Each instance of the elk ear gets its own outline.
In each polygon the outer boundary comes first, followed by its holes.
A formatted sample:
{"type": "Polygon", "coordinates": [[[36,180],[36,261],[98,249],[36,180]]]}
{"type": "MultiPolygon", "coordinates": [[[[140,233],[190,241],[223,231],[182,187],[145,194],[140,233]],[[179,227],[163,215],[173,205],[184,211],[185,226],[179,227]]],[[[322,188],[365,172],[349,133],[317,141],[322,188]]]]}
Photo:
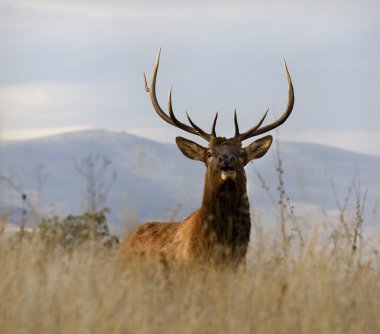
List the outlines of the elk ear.
{"type": "Polygon", "coordinates": [[[197,160],[204,162],[205,160],[205,154],[206,148],[203,147],[194,142],[181,137],[176,137],[176,141],[177,145],[183,154],[190,159],[197,160]]]}
{"type": "Polygon", "coordinates": [[[266,151],[267,152],[271,145],[273,139],[272,136],[268,135],[253,142],[251,144],[244,148],[244,150],[246,154],[247,159],[247,163],[252,160],[260,158],[265,155],[266,151]]]}

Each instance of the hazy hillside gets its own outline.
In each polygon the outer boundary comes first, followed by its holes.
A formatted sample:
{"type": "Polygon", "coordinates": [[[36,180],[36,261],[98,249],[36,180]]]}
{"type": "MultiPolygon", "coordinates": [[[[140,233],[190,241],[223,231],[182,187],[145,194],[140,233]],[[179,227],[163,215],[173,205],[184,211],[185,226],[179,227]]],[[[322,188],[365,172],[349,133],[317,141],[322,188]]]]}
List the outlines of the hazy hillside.
{"type": "MultiPolygon", "coordinates": [[[[20,193],[26,194],[29,201],[39,212],[50,213],[78,213],[85,208],[86,182],[77,169],[85,158],[98,156],[100,165],[104,155],[112,162],[102,178],[105,184],[112,183],[107,198],[107,205],[111,208],[110,219],[116,225],[130,215],[137,215],[139,220],[167,218],[174,215],[173,211],[179,209],[178,218],[182,217],[198,207],[202,194],[204,168],[201,163],[189,160],[182,155],[174,144],[163,144],[124,133],[101,130],[94,130],[54,136],[46,138],[22,141],[10,141],[1,143],[1,169],[3,177],[1,184],[1,199],[2,209],[14,207],[12,219],[17,222],[20,218],[24,204],[20,193]],[[111,183],[114,171],[118,177],[111,183]]],[[[283,165],[286,190],[295,211],[295,215],[314,215],[318,212],[336,210],[337,206],[332,184],[336,190],[339,200],[343,203],[355,173],[359,175],[362,195],[368,189],[365,213],[366,221],[372,222],[374,216],[379,215],[376,210],[380,196],[380,157],[359,154],[321,145],[280,142],[280,154],[283,165]]],[[[248,186],[253,206],[264,222],[274,220],[276,213],[276,207],[254,172],[253,164],[246,167],[248,178],[248,186]]],[[[261,174],[269,188],[274,201],[278,199],[278,176],[275,165],[276,146],[273,146],[269,154],[254,163],[256,170],[261,174]]],[[[354,209],[354,194],[351,194],[350,211],[354,209]]]]}

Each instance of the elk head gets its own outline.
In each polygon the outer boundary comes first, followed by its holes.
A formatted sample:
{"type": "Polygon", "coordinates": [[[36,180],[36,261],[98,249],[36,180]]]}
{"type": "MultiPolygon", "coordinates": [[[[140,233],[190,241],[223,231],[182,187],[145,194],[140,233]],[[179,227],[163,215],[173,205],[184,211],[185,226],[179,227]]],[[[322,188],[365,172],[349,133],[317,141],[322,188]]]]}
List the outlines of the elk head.
{"type": "Polygon", "coordinates": [[[158,115],[166,122],[189,133],[199,136],[209,142],[208,147],[203,147],[196,143],[187,139],[180,137],[175,138],[177,145],[181,151],[186,157],[203,162],[207,168],[206,179],[210,178],[222,189],[224,184],[230,185],[229,189],[238,189],[240,184],[245,185],[245,178],[244,167],[248,162],[261,157],[267,152],[272,142],[272,136],[269,135],[254,141],[246,147],[241,146],[243,141],[255,136],[263,134],[279,126],[285,122],[291,113],[294,105],[294,92],[291,78],[285,60],[284,62],[285,70],[288,82],[288,102],[287,107],[282,116],[273,123],[263,126],[262,125],[267,115],[268,109],[257,124],[245,132],[240,133],[237,118],[236,109],[234,115],[235,133],[234,137],[228,139],[223,137],[218,137],[215,130],[218,113],[216,113],[210,133],[207,133],[194,123],[186,112],[186,115],[190,125],[185,124],[179,121],[175,116],[173,111],[171,98],[172,92],[170,87],[168,99],[168,114],[163,111],[158,102],[156,95],[156,81],[160,57],[160,50],[157,57],[150,88],[148,86],[145,74],[144,75],[146,92],[150,93],[151,101],[158,115]]]}

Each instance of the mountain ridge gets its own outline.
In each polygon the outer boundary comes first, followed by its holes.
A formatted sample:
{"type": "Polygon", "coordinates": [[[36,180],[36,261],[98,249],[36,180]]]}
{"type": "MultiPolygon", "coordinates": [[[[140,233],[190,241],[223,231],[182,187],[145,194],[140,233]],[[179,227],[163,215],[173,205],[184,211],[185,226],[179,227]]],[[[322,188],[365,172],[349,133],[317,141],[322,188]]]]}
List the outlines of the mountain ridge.
{"type": "MultiPolygon", "coordinates": [[[[48,135],[34,138],[22,139],[0,139],[0,148],[2,144],[19,143],[17,142],[24,143],[30,141],[34,142],[47,140],[62,139],[67,137],[87,135],[90,136],[94,136],[95,134],[102,135],[124,135],[144,141],[152,143],[158,143],[164,145],[175,145],[175,139],[173,136],[173,143],[169,142],[156,140],[143,136],[139,136],[131,133],[125,130],[106,129],[100,128],[94,128],[90,129],[78,130],[69,131],[61,133],[48,135]]],[[[341,148],[333,145],[329,145],[320,143],[310,142],[303,142],[292,140],[282,140],[281,138],[280,142],[289,143],[296,145],[306,145],[310,147],[321,148],[327,148],[333,150],[337,150],[341,152],[348,152],[348,153],[360,156],[368,156],[376,158],[380,158],[380,155],[359,152],[352,150],[341,148]]],[[[203,145],[207,145],[204,142],[203,140],[203,145]]]]}
{"type": "MultiPolygon", "coordinates": [[[[203,188],[204,168],[201,163],[188,160],[180,152],[175,144],[163,143],[129,134],[123,131],[97,129],[65,133],[41,138],[22,140],[2,141],[0,147],[3,181],[1,185],[3,196],[2,207],[21,207],[20,191],[27,193],[29,198],[38,204],[44,214],[59,214],[78,213],[85,209],[85,185],[76,168],[89,156],[98,157],[98,164],[105,155],[112,163],[108,168],[105,182],[112,183],[106,203],[111,209],[110,219],[115,226],[129,215],[136,215],[138,221],[164,219],[178,211],[176,218],[181,219],[199,206],[203,188]],[[113,171],[118,174],[117,179],[112,182],[113,171]],[[12,188],[4,179],[14,183],[12,188]]],[[[278,149],[275,142],[268,155],[254,162],[255,171],[250,164],[246,167],[249,192],[253,209],[260,213],[264,220],[274,220],[276,209],[256,173],[263,175],[274,199],[277,195],[278,175],[274,163],[278,158],[275,151],[279,150],[284,170],[284,178],[287,194],[297,210],[301,207],[312,207],[330,211],[336,210],[336,196],[343,202],[355,174],[360,174],[360,183],[363,190],[368,189],[368,205],[371,210],[375,210],[380,197],[380,177],[377,171],[380,166],[380,157],[345,150],[325,145],[280,141],[278,149]],[[335,193],[331,190],[334,183],[335,193]]]]}

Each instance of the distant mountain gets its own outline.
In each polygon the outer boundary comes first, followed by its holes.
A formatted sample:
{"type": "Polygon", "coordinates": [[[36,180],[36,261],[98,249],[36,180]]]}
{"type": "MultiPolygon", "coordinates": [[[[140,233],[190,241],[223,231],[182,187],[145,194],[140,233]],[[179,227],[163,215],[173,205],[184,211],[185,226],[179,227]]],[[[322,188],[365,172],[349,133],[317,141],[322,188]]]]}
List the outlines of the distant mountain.
{"type": "MultiPolygon", "coordinates": [[[[134,216],[140,221],[155,219],[183,218],[199,206],[203,189],[204,167],[201,163],[185,158],[174,144],[164,144],[131,135],[126,133],[102,130],[90,130],[30,140],[5,141],[0,144],[1,181],[0,186],[1,212],[10,212],[14,223],[21,219],[20,212],[33,210],[47,214],[58,214],[79,213],[88,206],[89,194],[94,192],[106,194],[106,203],[110,210],[110,220],[114,226],[134,216]],[[91,187],[91,181],[78,171],[86,165],[83,160],[92,157],[87,163],[87,171],[92,161],[94,173],[99,173],[91,187]],[[104,156],[111,162],[103,173],[99,169],[105,160],[104,156]]],[[[360,184],[361,197],[368,191],[365,203],[366,220],[372,223],[380,197],[380,157],[360,154],[320,145],[289,142],[281,142],[279,146],[286,192],[297,216],[312,215],[316,212],[337,210],[336,198],[340,200],[342,206],[356,177],[356,185],[360,184]]],[[[246,167],[249,193],[253,209],[258,213],[264,223],[276,219],[278,195],[278,174],[275,163],[277,147],[274,143],[270,153],[246,167]],[[263,178],[270,194],[263,187],[257,172],[263,178]]],[[[355,200],[355,186],[351,191],[349,211],[354,210],[355,200]]]]}

